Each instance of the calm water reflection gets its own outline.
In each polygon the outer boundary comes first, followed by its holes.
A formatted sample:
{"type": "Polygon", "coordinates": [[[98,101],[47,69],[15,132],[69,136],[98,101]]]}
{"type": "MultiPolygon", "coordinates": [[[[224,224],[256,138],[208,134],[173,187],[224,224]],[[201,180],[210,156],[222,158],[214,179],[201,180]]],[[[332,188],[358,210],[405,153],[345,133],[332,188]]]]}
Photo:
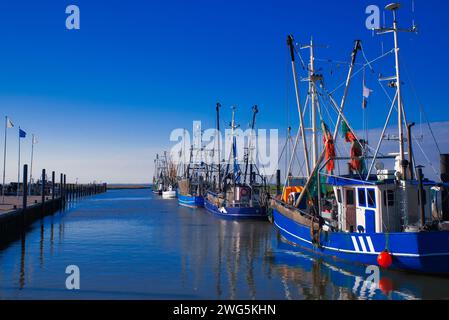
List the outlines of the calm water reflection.
{"type": "Polygon", "coordinates": [[[34,224],[32,230],[15,242],[0,251],[0,299],[244,299],[384,299],[449,298],[449,279],[420,276],[390,272],[383,272],[379,289],[366,282],[365,268],[323,260],[298,252],[280,240],[276,231],[269,222],[238,222],[221,220],[210,215],[204,210],[194,210],[178,207],[176,201],[167,201],[152,196],[148,190],[116,190],[73,204],[69,209],[34,224]],[[65,270],[68,265],[77,265],[81,271],[81,290],[74,292],[65,289],[65,270]]]}

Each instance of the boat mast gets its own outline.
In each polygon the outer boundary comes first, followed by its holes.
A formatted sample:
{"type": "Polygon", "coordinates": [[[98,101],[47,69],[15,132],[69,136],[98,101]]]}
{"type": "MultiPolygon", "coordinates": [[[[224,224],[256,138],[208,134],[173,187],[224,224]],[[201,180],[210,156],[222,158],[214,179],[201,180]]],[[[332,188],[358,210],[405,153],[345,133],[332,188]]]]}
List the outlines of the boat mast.
{"type": "MultiPolygon", "coordinates": [[[[354,72],[354,68],[357,55],[357,52],[361,49],[360,41],[356,39],[354,49],[352,50],[351,59],[344,92],[339,109],[339,113],[336,125],[333,134],[333,139],[335,143],[337,140],[339,128],[343,119],[343,113],[347,98],[349,90],[352,77],[354,72]]],[[[307,193],[307,191],[311,184],[313,180],[313,175],[315,175],[319,168],[320,163],[322,162],[325,156],[325,149],[322,149],[318,162],[314,167],[312,174],[308,179],[304,187],[304,188],[299,197],[296,201],[294,205],[299,208],[300,203],[307,193]]],[[[334,100],[330,94],[331,101],[334,100]]]]}
{"type": "Polygon", "coordinates": [[[250,169],[250,184],[254,183],[253,182],[253,169],[252,154],[251,150],[252,146],[252,141],[253,133],[255,125],[256,114],[258,113],[258,107],[256,104],[252,109],[253,112],[251,126],[251,131],[248,146],[247,155],[245,161],[245,169],[244,180],[244,184],[246,184],[247,174],[248,165],[249,161],[249,158],[251,158],[250,169]]]}
{"type": "Polygon", "coordinates": [[[399,7],[399,5],[395,6],[386,7],[393,12],[393,27],[394,37],[395,53],[396,75],[396,83],[398,95],[398,120],[399,148],[400,158],[401,170],[402,180],[406,178],[405,166],[403,165],[404,159],[404,148],[403,131],[402,108],[403,110],[401,91],[400,69],[399,60],[398,30],[396,11],[399,7]]]}
{"type": "Polygon", "coordinates": [[[385,9],[392,12],[393,16],[393,28],[382,28],[378,30],[378,34],[383,34],[392,32],[394,36],[395,67],[396,71],[396,76],[389,78],[395,81],[395,85],[397,89],[397,100],[398,122],[399,155],[401,179],[406,181],[406,170],[405,157],[404,144],[403,123],[406,119],[403,119],[403,103],[401,91],[400,63],[399,56],[399,49],[398,32],[417,32],[415,27],[409,30],[399,29],[397,21],[397,10],[402,6],[398,3],[391,3],[385,7],[385,9]]]}
{"type": "Polygon", "coordinates": [[[216,105],[216,117],[217,137],[217,143],[218,163],[218,192],[221,192],[221,162],[220,147],[221,141],[220,136],[221,138],[220,129],[220,113],[219,113],[221,105],[222,104],[218,103],[216,105]]]}
{"type": "Polygon", "coordinates": [[[297,136],[292,156],[289,166],[288,170],[289,172],[292,163],[293,157],[296,151],[296,147],[299,134],[302,136],[303,144],[304,158],[305,156],[306,173],[309,178],[310,174],[310,167],[308,151],[306,138],[302,107],[300,100],[300,94],[297,73],[295,61],[295,51],[293,41],[293,36],[289,35],[287,39],[287,43],[289,47],[290,51],[292,70],[294,81],[296,97],[298,111],[300,123],[300,131],[297,136]]]}
{"type": "Polygon", "coordinates": [[[234,175],[233,182],[234,187],[236,183],[236,177],[237,173],[235,169],[236,169],[236,158],[237,156],[236,151],[236,147],[235,142],[236,144],[235,137],[235,127],[236,129],[235,122],[235,108],[233,105],[232,110],[232,114],[231,129],[232,145],[232,149],[233,169],[233,177],[234,175]]]}
{"type": "Polygon", "coordinates": [[[309,93],[311,97],[311,122],[312,128],[311,126],[312,134],[312,167],[315,167],[318,161],[318,146],[317,123],[317,109],[316,102],[317,99],[315,83],[315,76],[314,49],[313,38],[311,38],[309,45],[301,47],[301,49],[310,48],[309,77],[308,81],[309,83],[309,93]]]}

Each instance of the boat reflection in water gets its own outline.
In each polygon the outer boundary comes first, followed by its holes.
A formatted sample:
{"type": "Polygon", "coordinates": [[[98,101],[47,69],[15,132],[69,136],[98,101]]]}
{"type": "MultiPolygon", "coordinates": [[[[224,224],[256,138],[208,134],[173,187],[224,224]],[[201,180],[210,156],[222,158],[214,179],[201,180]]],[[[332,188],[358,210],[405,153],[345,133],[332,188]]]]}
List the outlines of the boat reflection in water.
{"type": "Polygon", "coordinates": [[[281,277],[287,299],[321,299],[344,300],[404,300],[427,299],[441,299],[449,297],[449,292],[435,284],[439,282],[445,286],[449,285],[449,279],[444,277],[426,276],[403,272],[385,270],[379,269],[375,266],[369,267],[348,263],[317,255],[292,245],[278,235],[276,250],[271,254],[272,266],[281,277]],[[377,281],[370,277],[376,269],[380,271],[377,281]]]}
{"type": "Polygon", "coordinates": [[[207,298],[218,299],[249,299],[270,298],[270,293],[265,290],[264,274],[269,269],[267,263],[263,258],[271,242],[272,230],[268,223],[261,221],[242,221],[224,220],[201,211],[200,218],[214,221],[212,225],[203,224],[192,230],[187,223],[183,229],[181,237],[189,240],[183,241],[182,272],[185,281],[192,277],[194,290],[201,288],[211,291],[205,292],[207,298]]]}
{"type": "Polygon", "coordinates": [[[416,298],[433,299],[449,298],[449,279],[395,272],[382,271],[379,286],[375,287],[367,279],[364,267],[342,264],[336,261],[323,260],[303,252],[282,241],[273,225],[265,221],[241,221],[221,219],[203,209],[197,210],[181,207],[175,202],[168,202],[143,190],[116,191],[92,197],[75,204],[65,212],[61,212],[37,222],[23,235],[14,242],[0,248],[0,299],[217,299],[412,299],[416,298]],[[66,271],[68,265],[78,265],[81,271],[81,290],[76,291],[65,289],[66,271]]]}

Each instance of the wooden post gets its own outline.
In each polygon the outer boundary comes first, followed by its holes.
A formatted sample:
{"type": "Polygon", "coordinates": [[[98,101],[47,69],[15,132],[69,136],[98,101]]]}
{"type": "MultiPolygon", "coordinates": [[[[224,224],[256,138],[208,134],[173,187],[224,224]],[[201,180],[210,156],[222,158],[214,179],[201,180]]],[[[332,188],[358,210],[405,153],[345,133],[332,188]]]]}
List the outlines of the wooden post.
{"type": "Polygon", "coordinates": [[[55,198],[55,171],[52,171],[52,200],[56,199],[55,198]]]}
{"type": "Polygon", "coordinates": [[[42,179],[41,177],[42,186],[41,203],[42,213],[44,213],[45,199],[46,180],[46,169],[42,169],[42,179]]]}
{"type": "Polygon", "coordinates": [[[61,199],[61,204],[63,204],[63,175],[61,172],[60,177],[59,193],[60,201],[61,199]]]}
{"type": "Polygon", "coordinates": [[[27,207],[27,203],[28,187],[28,166],[26,163],[23,167],[23,201],[22,205],[23,211],[23,215],[25,215],[25,211],[27,207]]]}
{"type": "Polygon", "coordinates": [[[64,192],[63,193],[64,203],[66,203],[66,186],[67,188],[66,183],[66,176],[64,173],[63,178],[63,183],[64,187],[63,188],[64,192]]]}
{"type": "Polygon", "coordinates": [[[276,172],[276,195],[280,195],[281,193],[281,170],[278,169],[276,172]]]}

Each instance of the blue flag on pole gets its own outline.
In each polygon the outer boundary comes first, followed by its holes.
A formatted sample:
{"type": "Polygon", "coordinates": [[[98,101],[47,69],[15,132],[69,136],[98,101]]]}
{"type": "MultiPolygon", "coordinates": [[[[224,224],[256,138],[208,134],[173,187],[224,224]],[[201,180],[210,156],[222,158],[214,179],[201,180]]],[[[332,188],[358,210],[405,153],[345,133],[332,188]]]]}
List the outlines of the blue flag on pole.
{"type": "Polygon", "coordinates": [[[26,132],[21,129],[19,129],[19,137],[21,138],[25,138],[26,136],[26,132]]]}

